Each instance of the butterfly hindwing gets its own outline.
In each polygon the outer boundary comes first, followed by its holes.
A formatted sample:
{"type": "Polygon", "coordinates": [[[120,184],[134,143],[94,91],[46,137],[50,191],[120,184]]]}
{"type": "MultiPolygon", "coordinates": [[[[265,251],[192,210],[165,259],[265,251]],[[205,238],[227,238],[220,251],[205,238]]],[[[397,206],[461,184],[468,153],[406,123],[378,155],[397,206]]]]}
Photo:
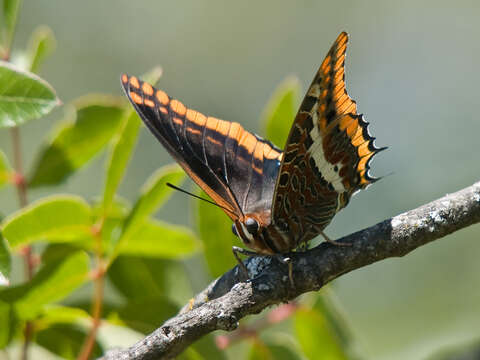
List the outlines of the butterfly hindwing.
{"type": "Polygon", "coordinates": [[[335,41],[318,71],[299,109],[288,137],[275,191],[273,207],[273,222],[281,224],[288,223],[285,227],[298,234],[293,241],[308,241],[326,227],[336,213],[347,204],[349,199],[354,192],[365,187],[376,180],[368,175],[369,162],[374,154],[381,150],[375,147],[367,128],[368,123],[364,121],[362,115],[358,115],[356,103],[348,95],[345,88],[344,66],[348,35],[343,31],[335,41]]]}

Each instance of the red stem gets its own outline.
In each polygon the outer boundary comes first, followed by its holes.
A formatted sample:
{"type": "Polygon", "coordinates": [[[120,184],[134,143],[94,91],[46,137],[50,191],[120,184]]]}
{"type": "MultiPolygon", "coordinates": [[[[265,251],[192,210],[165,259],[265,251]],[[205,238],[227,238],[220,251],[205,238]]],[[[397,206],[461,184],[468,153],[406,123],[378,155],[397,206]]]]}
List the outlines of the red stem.
{"type": "MultiPolygon", "coordinates": [[[[17,181],[14,182],[17,189],[18,198],[20,207],[23,208],[28,204],[27,193],[27,188],[23,170],[22,152],[21,145],[20,132],[19,128],[16,126],[11,129],[12,144],[13,148],[14,166],[16,173],[17,181]]],[[[23,255],[25,266],[25,273],[28,281],[33,278],[35,268],[34,255],[30,246],[28,246],[23,249],[23,255]]],[[[32,336],[33,338],[34,327],[32,322],[27,321],[25,324],[24,333],[24,341],[22,349],[21,358],[23,360],[27,360],[28,356],[28,349],[32,336]]],[[[16,27],[14,27],[11,34],[8,34],[9,40],[4,50],[2,60],[7,62],[10,61],[10,55],[16,27]]],[[[19,8],[21,5],[21,0],[16,4],[19,8]]]]}
{"type": "Polygon", "coordinates": [[[98,274],[98,275],[94,282],[94,300],[92,312],[93,319],[92,320],[92,326],[89,333],[82,346],[80,353],[77,358],[79,360],[88,360],[90,357],[94,347],[95,343],[96,336],[101,323],[101,318],[103,301],[104,291],[104,274],[98,274]]]}
{"type": "MultiPolygon", "coordinates": [[[[13,127],[11,130],[12,144],[13,148],[14,166],[17,176],[22,181],[15,181],[20,207],[23,208],[28,204],[26,183],[24,179],[21,145],[20,131],[18,127],[13,127]]],[[[25,267],[25,272],[27,280],[31,280],[33,277],[35,268],[33,252],[31,246],[27,246],[22,250],[25,267]]],[[[28,349],[34,330],[33,323],[27,321],[24,330],[24,341],[21,356],[22,360],[27,360],[28,356],[28,349]]]]}
{"type": "Polygon", "coordinates": [[[103,226],[103,219],[93,227],[92,232],[96,239],[97,245],[97,265],[94,274],[94,289],[92,311],[92,326],[83,344],[80,352],[76,360],[88,360],[92,353],[95,343],[97,333],[101,323],[104,294],[105,264],[102,255],[102,247],[101,230],[103,226]]]}
{"type": "MultiPolygon", "coordinates": [[[[19,127],[13,127],[11,130],[12,141],[14,161],[14,167],[17,174],[22,178],[23,178],[23,166],[20,135],[19,127]]],[[[24,207],[28,204],[27,195],[26,182],[24,181],[16,181],[15,184],[16,184],[20,207],[24,207]]]]}

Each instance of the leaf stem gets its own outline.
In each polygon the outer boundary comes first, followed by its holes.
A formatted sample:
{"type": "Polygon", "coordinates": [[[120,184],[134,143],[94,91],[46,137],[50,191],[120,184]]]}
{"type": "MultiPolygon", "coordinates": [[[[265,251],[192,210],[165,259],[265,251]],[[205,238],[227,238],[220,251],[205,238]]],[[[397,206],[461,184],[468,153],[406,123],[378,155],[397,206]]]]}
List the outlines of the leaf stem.
{"type": "MultiPolygon", "coordinates": [[[[26,182],[23,171],[23,166],[20,131],[17,125],[11,129],[11,134],[13,150],[14,165],[17,181],[15,181],[19,202],[21,208],[25,207],[28,203],[26,182]]],[[[10,61],[11,50],[16,28],[16,24],[20,7],[22,2],[19,0],[16,5],[14,24],[10,30],[12,32],[7,35],[7,41],[2,56],[2,60],[6,61],[10,61]]],[[[33,278],[35,265],[33,252],[31,246],[28,246],[23,249],[23,255],[25,266],[25,272],[27,280],[31,280],[33,278]]],[[[22,347],[21,360],[28,360],[28,348],[34,332],[34,327],[32,322],[27,321],[25,324],[24,333],[24,342],[22,347]]]]}
{"type": "Polygon", "coordinates": [[[92,311],[92,326],[83,344],[80,352],[76,360],[88,360],[90,357],[94,347],[97,333],[101,324],[101,320],[104,296],[104,287],[106,268],[104,260],[102,256],[102,245],[101,230],[103,226],[103,218],[101,222],[94,227],[93,232],[97,241],[96,258],[97,265],[93,275],[94,279],[94,287],[92,311]]]}
{"type": "Polygon", "coordinates": [[[17,188],[17,192],[19,200],[20,207],[24,207],[28,204],[26,182],[23,175],[23,166],[21,145],[20,132],[19,127],[13,127],[11,130],[12,143],[13,147],[14,167],[17,174],[22,181],[16,181],[15,184],[17,188]]]}
{"type": "MultiPolygon", "coordinates": [[[[6,57],[5,61],[8,61],[12,47],[15,36],[19,14],[20,9],[22,5],[22,1],[20,0],[19,0],[15,2],[10,2],[17,8],[14,10],[14,18],[9,21],[14,21],[5,27],[7,27],[6,31],[6,35],[5,44],[6,53],[5,57],[6,57]],[[8,27],[10,24],[11,28],[9,30],[8,27]]],[[[4,10],[6,10],[6,5],[4,1],[4,10]]]]}
{"type": "MultiPolygon", "coordinates": [[[[21,208],[25,207],[28,203],[26,182],[23,173],[23,166],[21,144],[20,131],[18,127],[13,127],[11,130],[12,143],[13,147],[14,167],[15,169],[17,181],[14,182],[16,187],[19,201],[19,205],[21,208]]],[[[28,280],[32,279],[34,271],[34,265],[32,249],[29,245],[23,249],[23,254],[25,265],[25,273],[28,280]]]]}
{"type": "MultiPolygon", "coordinates": [[[[19,201],[19,205],[21,208],[25,207],[28,203],[26,182],[23,173],[23,165],[21,143],[20,131],[18,127],[13,127],[11,130],[11,134],[13,150],[14,165],[15,171],[19,180],[15,182],[19,201]]],[[[22,250],[25,267],[25,272],[27,280],[32,280],[35,266],[33,252],[31,246],[27,246],[22,250]]],[[[22,360],[27,360],[28,356],[28,349],[34,330],[33,323],[27,321],[25,324],[24,333],[24,341],[21,356],[22,360]]]]}
{"type": "Polygon", "coordinates": [[[84,342],[81,349],[80,353],[77,358],[79,360],[88,360],[90,357],[93,350],[98,330],[101,324],[101,319],[103,303],[104,293],[104,276],[103,272],[99,272],[94,282],[94,300],[92,310],[92,326],[89,333],[84,342]]]}
{"type": "Polygon", "coordinates": [[[28,349],[30,342],[31,339],[33,335],[34,330],[33,323],[29,321],[28,320],[25,324],[24,333],[24,342],[22,348],[21,359],[23,360],[27,360],[28,358],[28,349]]]}
{"type": "Polygon", "coordinates": [[[92,326],[88,335],[82,346],[79,356],[76,358],[79,360],[88,360],[93,350],[97,333],[101,323],[101,317],[103,304],[104,286],[104,275],[100,275],[94,282],[95,289],[94,292],[94,302],[92,312],[93,318],[92,322],[92,326]]]}

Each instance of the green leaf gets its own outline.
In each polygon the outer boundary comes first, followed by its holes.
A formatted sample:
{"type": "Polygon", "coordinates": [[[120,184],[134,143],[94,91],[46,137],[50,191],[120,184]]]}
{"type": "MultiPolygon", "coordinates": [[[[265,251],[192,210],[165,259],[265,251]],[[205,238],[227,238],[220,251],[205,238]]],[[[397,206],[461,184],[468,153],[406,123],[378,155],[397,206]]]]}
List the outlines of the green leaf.
{"type": "Polygon", "coordinates": [[[272,355],[273,359],[278,360],[301,360],[301,356],[300,356],[293,351],[287,346],[280,344],[275,344],[267,342],[268,343],[266,343],[272,355]]]}
{"type": "Polygon", "coordinates": [[[176,357],[177,360],[204,360],[207,359],[203,356],[195,349],[191,346],[186,349],[181,354],[176,357]]]}
{"type": "Polygon", "coordinates": [[[107,172],[103,200],[104,213],[108,213],[116,191],[123,177],[124,173],[132,154],[133,149],[136,143],[141,122],[137,114],[129,110],[129,113],[114,141],[108,162],[107,163],[107,172]]]}
{"type": "MultiPolygon", "coordinates": [[[[72,322],[79,324],[91,326],[92,316],[88,313],[91,312],[94,305],[92,304],[91,299],[81,296],[82,300],[78,300],[79,296],[74,296],[68,300],[70,309],[77,310],[88,316],[87,321],[85,321],[83,317],[78,317],[72,322]]],[[[113,302],[108,299],[104,298],[102,304],[102,317],[105,318],[112,312],[116,311],[119,306],[116,298],[113,302]]],[[[64,323],[72,323],[67,316],[64,323]]],[[[48,305],[43,308],[50,309],[52,305],[48,305]]],[[[37,317],[37,319],[43,320],[43,317],[37,317]]],[[[59,324],[63,322],[60,318],[59,324]]],[[[41,313],[44,314],[45,310],[41,313]]],[[[110,289],[106,290],[110,292],[110,289]]]]}
{"type": "Polygon", "coordinates": [[[58,130],[49,144],[45,145],[36,163],[35,168],[29,182],[29,187],[35,187],[47,185],[56,185],[63,181],[100,152],[112,138],[121,123],[123,112],[121,100],[118,98],[101,95],[87,97],[76,102],[76,121],[67,123],[58,130]]]}
{"type": "Polygon", "coordinates": [[[306,357],[310,359],[319,358],[330,360],[348,359],[341,347],[339,342],[324,316],[318,311],[307,309],[299,309],[294,316],[294,322],[297,338],[306,357]]]}
{"type": "Polygon", "coordinates": [[[36,329],[42,329],[57,324],[78,324],[86,320],[90,320],[91,318],[88,312],[84,310],[79,308],[63,306],[59,305],[47,305],[43,310],[40,315],[35,321],[35,325],[36,329]]]}
{"type": "Polygon", "coordinates": [[[40,270],[29,283],[24,285],[24,294],[15,304],[18,313],[21,318],[27,319],[31,316],[34,316],[43,305],[52,303],[63,299],[88,280],[89,266],[89,257],[85,252],[80,251],[72,255],[56,262],[49,263],[40,270]]]}
{"type": "MultiPolygon", "coordinates": [[[[131,210],[131,206],[128,201],[120,197],[116,196],[106,217],[104,217],[103,206],[103,200],[95,201],[92,210],[95,225],[104,222],[101,228],[102,250],[102,254],[111,255],[120,238],[126,217],[131,210]]],[[[81,241],[81,246],[85,249],[93,250],[98,249],[98,241],[92,238],[87,241],[81,241]]],[[[112,261],[110,257],[108,261],[112,261]]]]}
{"type": "Polygon", "coordinates": [[[48,26],[43,25],[35,29],[29,41],[27,53],[28,53],[28,62],[29,60],[28,70],[34,73],[38,73],[43,62],[55,49],[56,45],[56,41],[54,35],[52,31],[48,26]]]}
{"type": "MultiPolygon", "coordinates": [[[[128,200],[117,195],[111,205],[109,213],[109,218],[120,220],[124,221],[131,210],[132,206],[128,200]]],[[[92,214],[96,222],[101,220],[104,216],[103,209],[103,198],[97,198],[93,200],[92,210],[92,214]]]]}
{"type": "Polygon", "coordinates": [[[141,189],[141,194],[126,220],[121,241],[124,239],[128,239],[134,233],[138,231],[145,221],[151,215],[167,201],[173,190],[165,184],[171,183],[175,185],[179,185],[185,177],[183,170],[177,165],[169,165],[161,168],[154,172],[141,189]]]}
{"type": "Polygon", "coordinates": [[[322,290],[314,295],[315,300],[313,308],[324,316],[328,323],[330,328],[338,340],[340,345],[344,350],[344,352],[350,355],[349,358],[354,358],[363,357],[362,354],[357,354],[359,347],[355,341],[356,339],[353,333],[353,331],[341,303],[338,299],[334,290],[331,286],[324,286],[322,290]]]}
{"type": "Polygon", "coordinates": [[[119,292],[129,299],[139,298],[160,297],[166,295],[166,272],[172,262],[156,259],[149,259],[137,257],[125,256],[118,256],[108,269],[107,275],[112,283],[119,292]]]}
{"type": "Polygon", "coordinates": [[[9,164],[8,160],[4,153],[0,150],[0,187],[4,185],[9,182],[12,175],[11,172],[11,168],[9,164]]]}
{"type": "MultiPolygon", "coordinates": [[[[102,247],[102,251],[108,259],[110,263],[113,259],[114,251],[117,247],[118,242],[121,235],[124,223],[125,217],[121,218],[113,216],[111,211],[106,218],[103,218],[103,225],[101,231],[102,247]]],[[[90,249],[95,249],[91,246],[99,246],[94,242],[88,242],[90,243],[83,242],[83,246],[90,246],[90,249]]]]}
{"type": "Polygon", "coordinates": [[[11,268],[11,258],[7,243],[3,237],[1,231],[0,233],[0,286],[4,286],[9,284],[9,279],[11,268]]]}
{"type": "MultiPolygon", "coordinates": [[[[141,120],[131,106],[129,106],[121,128],[113,144],[110,156],[107,165],[107,172],[103,200],[104,213],[108,213],[116,191],[123,177],[126,168],[130,159],[137,140],[139,129],[141,124],[141,120]]],[[[161,68],[154,68],[150,73],[143,77],[147,81],[151,83],[156,83],[162,74],[161,68]]]]}
{"type": "Polygon", "coordinates": [[[0,61],[0,128],[17,126],[31,120],[39,118],[49,113],[52,109],[60,104],[60,102],[51,86],[44,80],[34,74],[23,71],[4,61],[0,61]]]}
{"type": "Polygon", "coordinates": [[[128,327],[142,333],[147,334],[153,331],[169,318],[173,316],[178,312],[179,308],[165,297],[149,297],[151,298],[135,299],[130,301],[123,307],[117,310],[112,316],[128,327]]]}
{"type": "Polygon", "coordinates": [[[286,141],[295,116],[298,108],[298,101],[300,89],[299,80],[295,77],[287,77],[276,89],[270,99],[262,113],[261,121],[264,125],[266,130],[266,137],[275,144],[283,148],[286,141]]]}
{"type": "Polygon", "coordinates": [[[77,243],[49,243],[43,251],[41,255],[41,263],[45,264],[56,261],[71,255],[76,252],[82,249],[73,245],[77,243]]]}
{"type": "Polygon", "coordinates": [[[250,360],[299,360],[302,358],[299,356],[287,346],[281,344],[277,344],[266,341],[267,342],[253,341],[248,358],[250,360]]]}
{"type": "Polygon", "coordinates": [[[193,296],[191,286],[192,276],[187,274],[185,267],[181,262],[170,260],[137,257],[131,256],[119,256],[108,269],[107,276],[116,289],[129,300],[156,297],[160,297],[168,295],[169,299],[179,304],[183,305],[185,301],[193,296]]]}
{"type": "Polygon", "coordinates": [[[18,318],[17,318],[12,304],[0,300],[0,349],[4,349],[12,339],[16,329],[19,324],[18,318]]]}
{"type": "Polygon", "coordinates": [[[193,254],[199,247],[199,243],[191,231],[183,226],[177,226],[154,220],[151,220],[142,226],[130,236],[119,243],[118,254],[148,257],[178,259],[193,254]]]}
{"type": "Polygon", "coordinates": [[[84,251],[79,251],[69,256],[49,263],[42,267],[32,280],[22,285],[17,286],[4,289],[0,291],[0,301],[7,302],[13,305],[19,318],[24,320],[28,320],[33,318],[40,313],[44,305],[61,300],[72,292],[81,285],[88,279],[89,263],[88,255],[84,251]]]}
{"type": "MultiPolygon", "coordinates": [[[[35,338],[36,343],[64,359],[76,359],[81,350],[83,342],[87,335],[86,331],[80,327],[72,324],[56,324],[46,329],[37,332],[35,338]]],[[[105,352],[97,340],[94,345],[91,357],[96,358],[100,357],[105,352]]]]}
{"type": "Polygon", "coordinates": [[[273,358],[271,353],[268,348],[264,343],[257,340],[253,340],[255,341],[252,341],[252,345],[248,356],[248,360],[272,360],[275,358],[273,358]]]}
{"type": "MultiPolygon", "coordinates": [[[[200,237],[204,246],[206,259],[210,273],[213,277],[217,277],[237,264],[232,252],[232,246],[242,246],[237,238],[232,232],[232,222],[224,212],[218,207],[203,201],[193,200],[197,202],[196,210],[197,218],[197,226],[200,237]]],[[[208,199],[208,196],[203,192],[201,196],[208,199]]]]}
{"type": "Polygon", "coordinates": [[[15,28],[17,22],[18,14],[20,8],[21,2],[20,0],[3,0],[3,18],[0,22],[5,24],[3,29],[1,29],[3,32],[3,38],[4,36],[3,43],[5,48],[9,50],[12,40],[15,28]]]}
{"type": "Polygon", "coordinates": [[[43,239],[49,241],[73,241],[79,237],[90,234],[91,225],[90,208],[88,204],[80,197],[68,195],[55,195],[35,202],[10,216],[3,223],[3,234],[13,248],[24,245],[43,239]]]}
{"type": "Polygon", "coordinates": [[[186,349],[186,351],[177,356],[177,360],[207,360],[212,359],[221,360],[225,360],[227,359],[225,351],[220,350],[215,343],[215,335],[209,334],[199,339],[186,349]]]}

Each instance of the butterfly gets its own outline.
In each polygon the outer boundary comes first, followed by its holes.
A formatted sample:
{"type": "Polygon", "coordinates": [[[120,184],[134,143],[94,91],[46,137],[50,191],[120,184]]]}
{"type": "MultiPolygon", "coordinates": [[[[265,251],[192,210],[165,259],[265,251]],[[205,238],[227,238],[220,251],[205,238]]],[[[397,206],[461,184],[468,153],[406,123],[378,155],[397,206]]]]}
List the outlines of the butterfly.
{"type": "Polygon", "coordinates": [[[233,221],[233,229],[247,247],[259,254],[284,254],[306,244],[312,239],[323,232],[336,213],[346,206],[353,194],[378,180],[369,174],[369,164],[374,155],[385,148],[377,148],[368,130],[368,124],[357,110],[356,102],[349,97],[345,88],[345,73],[344,66],[348,35],[343,31],[334,42],[311,84],[294,120],[283,151],[267,140],[247,131],[238,123],[221,120],[188,108],[182,103],[134,76],[123,74],[121,80],[125,93],[145,124],[190,177],[194,180],[233,221]]]}

